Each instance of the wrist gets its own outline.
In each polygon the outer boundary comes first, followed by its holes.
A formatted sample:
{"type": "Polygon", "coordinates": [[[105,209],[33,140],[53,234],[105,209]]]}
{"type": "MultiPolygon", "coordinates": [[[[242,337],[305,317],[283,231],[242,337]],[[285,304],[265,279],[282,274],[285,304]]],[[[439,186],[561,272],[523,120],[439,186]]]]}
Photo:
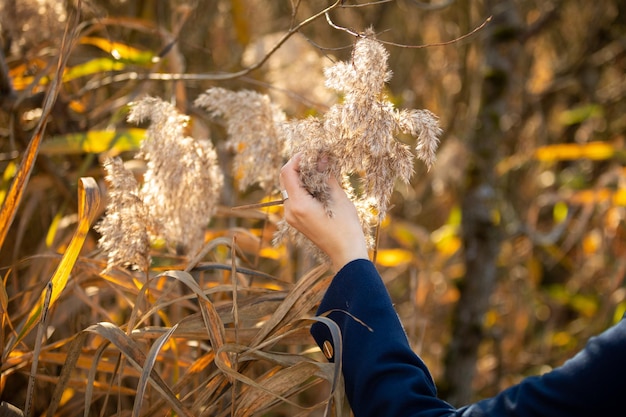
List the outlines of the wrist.
{"type": "Polygon", "coordinates": [[[369,260],[369,254],[365,245],[361,245],[363,246],[352,247],[345,251],[344,252],[338,251],[332,254],[329,254],[332,264],[332,268],[336,273],[346,265],[351,262],[358,259],[364,259],[369,260]]]}

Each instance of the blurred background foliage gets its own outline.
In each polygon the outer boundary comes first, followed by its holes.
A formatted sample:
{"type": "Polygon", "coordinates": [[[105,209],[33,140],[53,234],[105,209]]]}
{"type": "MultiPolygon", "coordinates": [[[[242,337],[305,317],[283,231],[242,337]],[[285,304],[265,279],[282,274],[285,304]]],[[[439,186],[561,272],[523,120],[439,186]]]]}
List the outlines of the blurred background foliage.
{"type": "MultiPolygon", "coordinates": [[[[206,88],[253,89],[270,95],[291,118],[323,113],[337,98],[324,87],[322,68],[338,60],[348,60],[355,40],[349,32],[334,28],[320,11],[329,7],[333,24],[359,32],[371,26],[386,45],[393,74],[387,91],[398,108],[427,108],[439,116],[444,132],[435,166],[429,172],[418,163],[411,185],[395,189],[392,211],[380,228],[376,261],[415,349],[430,367],[444,397],[457,405],[492,395],[525,377],[558,366],[594,335],[621,318],[626,309],[626,176],[624,143],[626,128],[626,4],[620,0],[429,1],[405,0],[372,2],[304,0],[94,0],[90,1],[6,0],[0,5],[0,200],[3,204],[3,241],[0,251],[0,344],[1,354],[0,399],[35,415],[81,415],[86,407],[94,415],[167,413],[203,415],[321,415],[334,375],[313,347],[306,322],[331,276],[294,248],[271,246],[271,236],[280,210],[231,212],[229,207],[268,199],[259,188],[239,193],[229,169],[233,152],[225,148],[225,127],[191,104],[206,88]],[[102,274],[106,261],[96,248],[98,234],[85,227],[102,215],[106,196],[101,160],[115,154],[130,162],[144,134],[144,128],[126,124],[127,104],[145,95],[159,96],[190,116],[189,135],[213,140],[226,178],[217,216],[206,227],[207,252],[196,263],[155,246],[149,280],[120,269],[102,274]],[[30,155],[33,171],[23,181],[20,200],[10,200],[12,184],[25,174],[30,155]],[[440,46],[477,28],[491,15],[493,19],[472,36],[440,46]],[[68,60],[57,78],[59,56],[68,60]],[[166,272],[188,270],[193,278],[166,272]],[[259,384],[281,396],[265,395],[259,384]],[[62,42],[65,27],[75,30],[62,42]]],[[[139,179],[145,167],[130,164],[139,179]]]]}

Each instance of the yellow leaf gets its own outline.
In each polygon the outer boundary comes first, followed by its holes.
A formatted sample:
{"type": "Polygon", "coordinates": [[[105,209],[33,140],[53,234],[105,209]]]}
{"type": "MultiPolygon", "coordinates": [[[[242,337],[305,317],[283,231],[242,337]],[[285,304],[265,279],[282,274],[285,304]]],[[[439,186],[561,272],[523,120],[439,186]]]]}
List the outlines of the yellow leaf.
{"type": "Polygon", "coordinates": [[[152,62],[154,55],[152,52],[146,51],[121,43],[98,37],[84,37],[80,39],[80,43],[95,46],[107,53],[111,54],[112,57],[119,60],[124,60],[139,64],[142,64],[152,62]]]}
{"type": "Polygon", "coordinates": [[[449,256],[457,252],[461,246],[461,241],[458,235],[458,227],[456,226],[447,224],[432,232],[431,235],[431,239],[435,245],[438,251],[444,255],[449,256]]]}
{"type": "Polygon", "coordinates": [[[614,193],[613,198],[613,204],[617,206],[626,206],[626,188],[620,188],[614,193]]]}
{"type": "MultiPolygon", "coordinates": [[[[90,228],[91,224],[98,212],[98,208],[100,201],[100,194],[98,186],[96,182],[93,178],[81,178],[79,182],[78,195],[79,206],[78,209],[79,220],[77,229],[57,268],[49,282],[52,290],[49,302],[50,309],[54,304],[67,284],[71,272],[81,250],[90,228]]],[[[13,346],[23,339],[34,327],[42,315],[46,291],[45,289],[41,295],[39,301],[29,314],[27,319],[21,327],[18,334],[17,339],[11,346],[13,346]]]]}
{"type": "Polygon", "coordinates": [[[266,247],[262,248],[259,252],[260,257],[269,259],[278,260],[284,257],[285,255],[285,246],[281,246],[276,248],[272,247],[266,247]]]}
{"type": "Polygon", "coordinates": [[[554,220],[556,223],[560,223],[564,221],[567,217],[568,213],[568,205],[562,202],[557,202],[554,207],[553,210],[553,216],[554,220]]]}
{"type": "MultiPolygon", "coordinates": [[[[66,68],[63,72],[62,78],[62,82],[67,82],[85,76],[112,71],[120,71],[126,67],[126,63],[107,57],[102,58],[96,58],[70,68],[66,68]]],[[[14,88],[19,91],[24,89],[35,82],[38,76],[18,74],[13,80],[14,88]]],[[[47,75],[39,77],[37,84],[41,86],[48,85],[51,78],[47,75]]]]}
{"type": "Polygon", "coordinates": [[[624,316],[626,313],[626,300],[624,300],[619,303],[616,307],[613,317],[613,322],[616,323],[620,321],[624,318],[624,316]]]}
{"type": "Polygon", "coordinates": [[[613,196],[613,191],[606,188],[601,188],[599,189],[578,191],[572,194],[570,201],[577,204],[592,204],[603,203],[609,201],[613,196]]]}
{"type": "Polygon", "coordinates": [[[46,237],[45,244],[46,242],[46,247],[50,248],[51,247],[57,232],[59,224],[63,216],[63,215],[62,211],[59,211],[54,217],[48,230],[46,237]]]}
{"type": "Polygon", "coordinates": [[[3,174],[0,191],[0,204],[3,202],[9,187],[10,183],[12,179],[15,175],[17,171],[17,164],[11,160],[7,165],[3,174]]]}
{"type": "Polygon", "coordinates": [[[410,251],[402,249],[380,249],[377,251],[376,260],[377,264],[382,266],[389,267],[397,266],[408,263],[413,259],[413,255],[410,251]]]}
{"type": "Polygon", "coordinates": [[[584,144],[561,144],[544,146],[535,150],[535,158],[543,162],[553,162],[565,160],[592,159],[590,160],[604,160],[612,158],[615,154],[615,149],[611,144],[604,142],[591,142],[584,144]]]}
{"type": "Polygon", "coordinates": [[[566,332],[565,331],[561,331],[554,334],[552,338],[552,343],[558,347],[562,347],[567,345],[572,342],[572,336],[566,332]]]}

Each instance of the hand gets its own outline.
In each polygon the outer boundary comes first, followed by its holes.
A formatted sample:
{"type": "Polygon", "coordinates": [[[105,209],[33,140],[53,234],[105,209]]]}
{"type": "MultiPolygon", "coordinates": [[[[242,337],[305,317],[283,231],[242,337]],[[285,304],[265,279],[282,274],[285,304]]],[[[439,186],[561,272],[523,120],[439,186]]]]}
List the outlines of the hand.
{"type": "Polygon", "coordinates": [[[365,239],[355,206],[334,177],[328,178],[328,185],[330,189],[330,206],[333,216],[327,214],[322,204],[311,195],[303,186],[299,178],[299,168],[300,156],[297,154],[282,167],[280,175],[280,181],[288,196],[284,203],[285,221],[302,233],[328,255],[336,271],[352,260],[359,259],[368,259],[368,253],[365,239]]]}

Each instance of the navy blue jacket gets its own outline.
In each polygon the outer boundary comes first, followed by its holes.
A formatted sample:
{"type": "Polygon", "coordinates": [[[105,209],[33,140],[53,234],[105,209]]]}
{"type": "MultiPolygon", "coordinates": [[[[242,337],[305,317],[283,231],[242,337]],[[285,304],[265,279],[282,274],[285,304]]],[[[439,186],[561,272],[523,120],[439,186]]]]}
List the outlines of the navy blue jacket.
{"type": "MultiPolygon", "coordinates": [[[[404,331],[385,287],[374,265],[368,260],[355,260],[343,267],[333,279],[319,307],[318,315],[327,314],[341,329],[343,343],[342,368],[347,398],[356,417],[484,417],[571,417],[626,416],[626,319],[598,336],[591,338],[581,352],[561,366],[541,376],[529,377],[493,397],[459,409],[437,398],[436,387],[425,364],[411,349],[404,331]]],[[[311,332],[317,343],[332,362],[334,348],[327,326],[321,323],[314,323],[311,332]]]]}

